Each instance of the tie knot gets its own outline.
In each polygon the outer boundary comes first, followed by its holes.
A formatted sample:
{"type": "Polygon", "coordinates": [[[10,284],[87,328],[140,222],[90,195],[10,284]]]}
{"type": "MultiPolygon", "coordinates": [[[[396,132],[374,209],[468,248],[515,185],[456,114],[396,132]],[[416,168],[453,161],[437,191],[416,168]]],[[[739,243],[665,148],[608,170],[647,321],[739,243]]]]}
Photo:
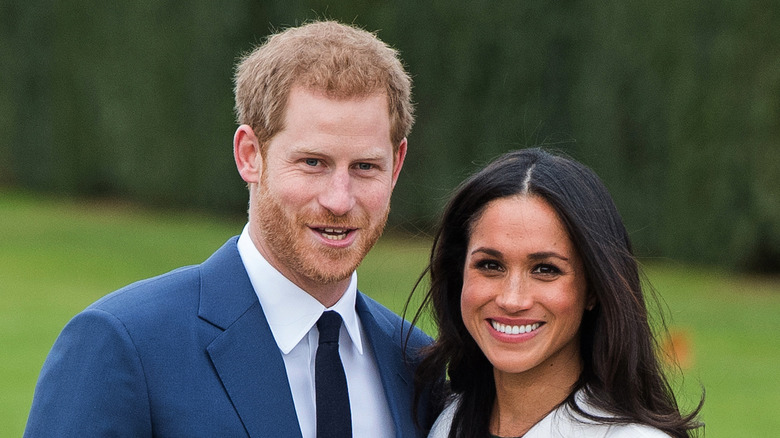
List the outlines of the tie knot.
{"type": "Polygon", "coordinates": [[[340,329],[342,322],[341,316],[336,311],[325,311],[318,321],[317,326],[319,333],[319,344],[328,343],[338,343],[340,329]]]}

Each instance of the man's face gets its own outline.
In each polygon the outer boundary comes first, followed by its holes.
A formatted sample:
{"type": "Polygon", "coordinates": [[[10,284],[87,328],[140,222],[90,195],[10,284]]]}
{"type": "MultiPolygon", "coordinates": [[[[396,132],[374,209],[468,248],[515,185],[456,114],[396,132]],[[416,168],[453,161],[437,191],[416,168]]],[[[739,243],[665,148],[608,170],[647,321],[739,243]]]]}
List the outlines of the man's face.
{"type": "Polygon", "coordinates": [[[345,288],[350,276],[382,233],[388,215],[391,194],[401,168],[406,148],[405,139],[395,155],[390,138],[390,121],[386,95],[377,94],[361,99],[337,100],[296,86],[291,92],[287,106],[284,129],[270,140],[261,168],[260,183],[255,184],[250,214],[251,233],[255,244],[266,259],[284,275],[325,304],[338,299],[345,288]]]}

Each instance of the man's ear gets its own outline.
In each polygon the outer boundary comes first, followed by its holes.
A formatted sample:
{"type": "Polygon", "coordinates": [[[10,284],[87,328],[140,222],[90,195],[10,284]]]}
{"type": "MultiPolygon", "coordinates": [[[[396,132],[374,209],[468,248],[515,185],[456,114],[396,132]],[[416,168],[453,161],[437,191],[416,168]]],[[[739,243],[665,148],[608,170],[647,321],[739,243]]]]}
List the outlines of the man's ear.
{"type": "Polygon", "coordinates": [[[239,126],[234,135],[234,157],[238,172],[244,181],[250,184],[260,182],[263,165],[262,164],[262,156],[259,142],[252,128],[248,125],[244,124],[239,126]]]}
{"type": "Polygon", "coordinates": [[[401,169],[407,152],[407,139],[403,138],[394,157],[393,171],[392,178],[392,187],[394,188],[400,174],[401,169]]]}

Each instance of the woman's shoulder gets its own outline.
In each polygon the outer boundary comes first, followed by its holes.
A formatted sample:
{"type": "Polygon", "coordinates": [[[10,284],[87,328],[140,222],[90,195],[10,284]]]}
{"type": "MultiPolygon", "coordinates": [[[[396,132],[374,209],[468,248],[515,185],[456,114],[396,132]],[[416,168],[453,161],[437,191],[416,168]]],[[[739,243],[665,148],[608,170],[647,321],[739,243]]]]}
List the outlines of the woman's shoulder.
{"type": "Polygon", "coordinates": [[[605,432],[603,436],[606,438],[669,438],[669,435],[660,430],[650,426],[639,424],[619,424],[606,426],[605,432]]]}
{"type": "MultiPolygon", "coordinates": [[[[600,422],[582,415],[565,402],[551,412],[529,430],[523,437],[528,438],[547,438],[551,437],[562,438],[566,437],[599,438],[670,438],[667,434],[653,427],[635,423],[618,423],[600,422]]],[[[580,390],[575,395],[575,401],[579,409],[586,413],[597,417],[606,418],[613,416],[588,403],[586,391],[580,390]]]]}
{"type": "MultiPolygon", "coordinates": [[[[638,423],[616,424],[597,422],[580,415],[564,404],[553,411],[530,429],[523,437],[528,438],[574,437],[587,438],[670,438],[668,434],[656,428],[638,423]]],[[[427,438],[447,438],[456,412],[460,404],[459,396],[453,396],[447,403],[444,409],[436,420],[427,438]]],[[[609,415],[588,404],[582,393],[577,393],[577,404],[586,412],[603,417],[609,417],[609,415]]]]}
{"type": "MultiPolygon", "coordinates": [[[[569,406],[564,404],[550,414],[531,429],[536,434],[527,434],[526,437],[547,437],[551,436],[560,437],[574,436],[592,438],[669,438],[668,434],[656,428],[647,425],[635,423],[612,423],[598,422],[585,417],[574,411],[569,406]]],[[[605,418],[612,416],[589,404],[581,390],[576,396],[577,404],[583,411],[596,416],[605,418]]]]}
{"type": "Polygon", "coordinates": [[[649,426],[634,423],[622,424],[615,424],[596,422],[573,413],[563,405],[535,425],[524,437],[531,438],[566,437],[599,438],[670,438],[667,434],[660,430],[649,426]]]}

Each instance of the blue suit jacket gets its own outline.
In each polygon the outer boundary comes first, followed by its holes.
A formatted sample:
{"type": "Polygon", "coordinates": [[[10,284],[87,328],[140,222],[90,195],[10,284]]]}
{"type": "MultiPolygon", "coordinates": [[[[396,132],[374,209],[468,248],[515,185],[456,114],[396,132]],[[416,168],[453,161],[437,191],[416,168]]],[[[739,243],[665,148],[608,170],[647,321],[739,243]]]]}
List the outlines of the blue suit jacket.
{"type": "MultiPolygon", "coordinates": [[[[301,437],[300,431],[282,357],[242,263],[233,238],[201,265],[182,268],[160,276],[135,283],[102,298],[74,317],[66,326],[55,343],[41,371],[24,437],[116,436],[121,437],[301,437]]],[[[430,343],[430,337],[415,329],[410,339],[405,361],[402,346],[410,327],[400,317],[359,292],[356,308],[375,355],[385,393],[392,415],[398,437],[423,436],[424,432],[415,427],[412,411],[414,350],[430,343]]],[[[432,421],[426,395],[423,402],[421,424],[427,428],[432,421]]]]}

